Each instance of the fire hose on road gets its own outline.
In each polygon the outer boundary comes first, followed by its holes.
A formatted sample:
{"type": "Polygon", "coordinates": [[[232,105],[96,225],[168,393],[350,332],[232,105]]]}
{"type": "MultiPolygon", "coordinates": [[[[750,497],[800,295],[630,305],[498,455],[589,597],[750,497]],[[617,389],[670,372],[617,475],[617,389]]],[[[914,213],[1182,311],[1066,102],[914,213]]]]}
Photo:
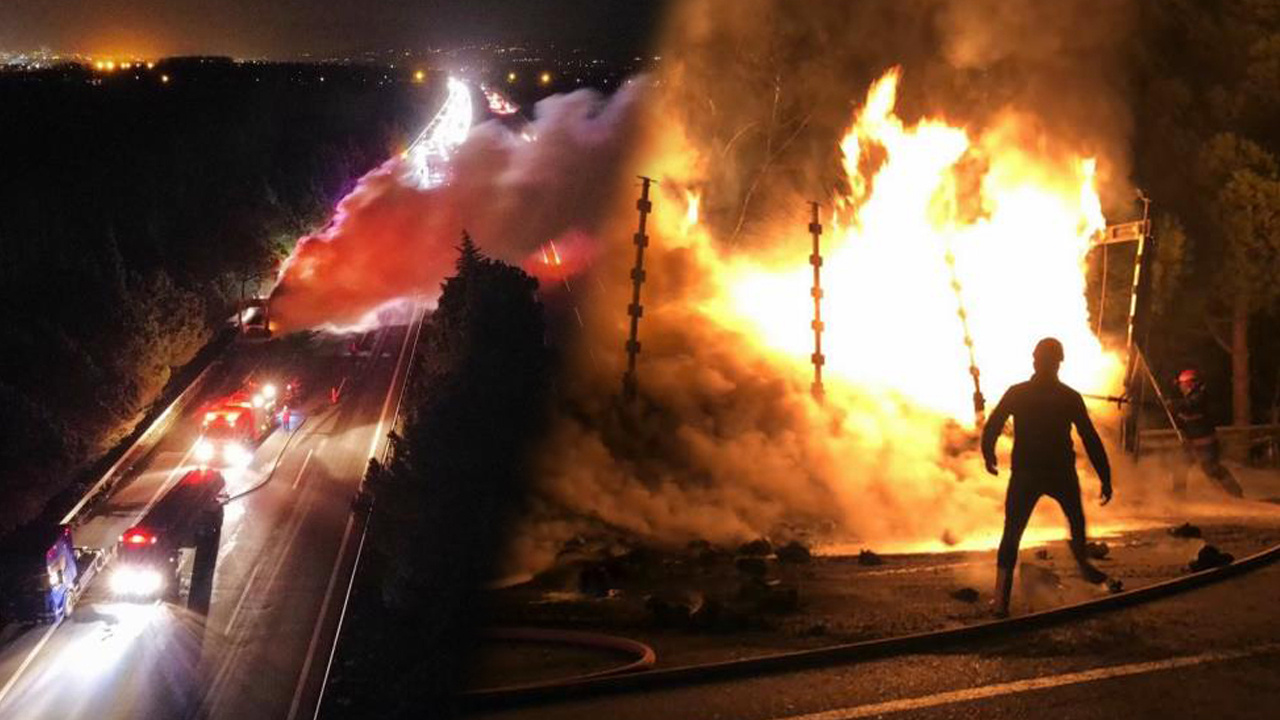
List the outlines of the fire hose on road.
{"type": "MultiPolygon", "coordinates": [[[[622,669],[546,682],[471,691],[463,694],[463,704],[470,710],[489,710],[568,700],[590,696],[643,691],[867,661],[912,653],[929,652],[964,642],[996,638],[1082,619],[1100,613],[1143,604],[1229,579],[1259,569],[1280,559],[1280,544],[1226,565],[1095,599],[1035,613],[955,628],[728,661],[665,668],[620,674],[622,669]]],[[[569,631],[521,629],[521,633],[569,637],[569,631]]],[[[602,642],[609,636],[594,636],[602,642]]],[[[576,636],[590,635],[585,633],[571,633],[576,636]]]]}

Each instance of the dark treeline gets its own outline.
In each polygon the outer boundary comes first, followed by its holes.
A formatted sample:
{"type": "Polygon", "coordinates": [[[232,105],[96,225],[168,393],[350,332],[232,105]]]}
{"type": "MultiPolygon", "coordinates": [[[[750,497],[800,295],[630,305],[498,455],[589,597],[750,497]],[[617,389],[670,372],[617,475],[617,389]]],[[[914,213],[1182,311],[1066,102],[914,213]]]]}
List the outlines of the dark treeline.
{"type": "MultiPolygon", "coordinates": [[[[1280,423],[1280,60],[1280,4],[1270,0],[1144,0],[1139,3],[1139,35],[1133,44],[1134,182],[1153,199],[1154,230],[1160,246],[1155,276],[1155,314],[1148,340],[1154,368],[1166,384],[1182,367],[1197,366],[1208,376],[1220,424],[1280,423]]],[[[1132,249],[1116,251],[1111,257],[1107,327],[1122,332],[1127,309],[1132,249]]]]}
{"type": "Polygon", "coordinates": [[[126,436],[159,394],[174,369],[188,363],[233,310],[240,292],[269,277],[296,238],[325,220],[335,202],[363,172],[388,157],[426,115],[431,99],[424,86],[385,82],[382,70],[237,64],[226,61],[191,60],[162,63],[152,69],[98,73],[66,67],[35,74],[0,75],[0,454],[0,531],[29,516],[75,479],[76,473],[126,436]]]}
{"type": "Polygon", "coordinates": [[[456,275],[445,282],[438,308],[423,329],[406,403],[408,410],[402,437],[396,438],[389,466],[373,472],[369,483],[376,499],[370,527],[371,549],[362,565],[350,623],[344,630],[337,667],[341,668],[325,704],[337,717],[418,717],[422,708],[434,708],[443,717],[448,699],[463,684],[479,618],[481,589],[492,577],[497,555],[528,486],[527,456],[542,429],[551,381],[551,357],[544,341],[543,309],[536,297],[537,282],[520,270],[482,257],[468,239],[464,241],[456,275]]]}

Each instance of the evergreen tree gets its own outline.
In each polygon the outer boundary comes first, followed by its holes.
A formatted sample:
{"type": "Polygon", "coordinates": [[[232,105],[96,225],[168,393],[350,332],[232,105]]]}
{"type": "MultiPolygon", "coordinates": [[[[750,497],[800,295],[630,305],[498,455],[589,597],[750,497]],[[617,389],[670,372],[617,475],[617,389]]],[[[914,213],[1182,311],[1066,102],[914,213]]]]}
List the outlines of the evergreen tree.
{"type": "Polygon", "coordinates": [[[489,580],[508,520],[526,489],[526,455],[541,428],[549,380],[547,353],[544,347],[542,309],[535,296],[536,282],[522,271],[484,257],[464,235],[456,274],[445,282],[439,304],[423,334],[414,374],[403,435],[395,439],[392,459],[372,484],[376,499],[371,535],[383,562],[382,593],[388,612],[400,614],[418,633],[405,639],[405,651],[414,657],[405,676],[405,697],[414,698],[420,707],[423,695],[441,698],[457,690],[465,660],[457,655],[475,624],[479,588],[489,580]]]}

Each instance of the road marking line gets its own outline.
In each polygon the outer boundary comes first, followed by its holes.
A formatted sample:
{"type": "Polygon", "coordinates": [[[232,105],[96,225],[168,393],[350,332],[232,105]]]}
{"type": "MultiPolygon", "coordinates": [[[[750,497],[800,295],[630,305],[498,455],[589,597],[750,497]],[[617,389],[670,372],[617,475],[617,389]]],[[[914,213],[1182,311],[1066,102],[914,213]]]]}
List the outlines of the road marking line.
{"type": "MultiPolygon", "coordinates": [[[[298,536],[301,528],[313,503],[309,501],[305,506],[301,502],[296,505],[290,521],[288,536],[277,558],[271,573],[266,582],[266,587],[270,588],[275,586],[277,579],[298,536]]],[[[314,498],[314,492],[308,496],[309,500],[314,498]]]]}
{"type": "MultiPolygon", "coordinates": [[[[247,579],[231,615],[223,631],[228,641],[228,649],[201,699],[200,706],[202,710],[208,708],[206,715],[215,716],[224,698],[223,689],[231,675],[233,667],[240,657],[243,647],[238,644],[244,633],[235,631],[236,622],[243,606],[256,580],[257,575],[264,565],[265,559],[259,554],[252,572],[247,579]]],[[[301,524],[300,510],[302,505],[295,503],[290,518],[291,527],[289,543],[277,560],[267,585],[271,586],[283,563],[283,559],[296,536],[301,524]]],[[[276,459],[271,472],[273,475],[288,447],[300,430],[295,430],[286,441],[276,459]]],[[[329,437],[322,437],[316,447],[310,451],[303,464],[303,469],[314,450],[323,448],[329,437]]],[[[310,432],[312,436],[319,432],[318,428],[312,427],[310,432]]],[[[333,415],[329,412],[328,419],[333,421],[333,415]]],[[[299,477],[303,474],[300,468],[299,477]]]]}
{"type": "Polygon", "coordinates": [[[404,355],[410,345],[409,341],[412,336],[412,323],[406,327],[405,337],[389,386],[379,417],[367,456],[371,458],[375,455],[378,443],[382,438],[382,429],[392,397],[396,393],[397,381],[401,374],[404,355]]]}
{"type": "MultiPolygon", "coordinates": [[[[297,715],[319,640],[319,636],[329,607],[355,519],[355,514],[350,512],[340,545],[339,553],[327,585],[325,594],[295,691],[287,718],[293,720],[297,715]]],[[[382,433],[382,429],[391,400],[397,389],[397,378],[400,377],[404,356],[410,344],[414,322],[412,316],[405,330],[405,336],[373,436],[368,454],[372,459],[382,433]]],[[[317,698],[317,711],[321,700],[317,698]]]]}
{"type": "Polygon", "coordinates": [[[339,553],[328,582],[325,594],[309,644],[308,649],[286,720],[293,720],[297,714],[311,665],[318,645],[319,637],[341,566],[341,562],[345,555],[346,546],[354,523],[355,514],[350,514],[340,543],[339,553]]]}
{"type": "MultiPolygon", "coordinates": [[[[247,580],[233,613],[226,626],[224,633],[232,641],[207,695],[202,705],[212,702],[208,714],[213,717],[217,716],[224,697],[222,690],[231,677],[233,669],[244,648],[239,643],[243,636],[243,632],[233,634],[236,619],[255,582],[258,572],[264,565],[265,558],[258,560],[253,572],[247,580]]],[[[288,523],[287,539],[278,555],[266,582],[266,587],[273,587],[295,541],[311,504],[304,504],[298,502],[293,505],[288,523]]],[[[303,464],[303,468],[316,448],[312,448],[303,464]]],[[[323,438],[317,447],[324,446],[323,438]]],[[[306,497],[314,497],[312,493],[306,497]]]]}
{"type": "MultiPolygon", "coordinates": [[[[313,490],[315,486],[308,486],[304,491],[304,495],[307,499],[307,503],[296,502],[290,516],[288,536],[278,556],[272,571],[265,583],[268,588],[273,587],[284,564],[314,503],[315,492],[306,493],[309,490],[313,490]]],[[[315,450],[323,448],[326,439],[321,439],[316,448],[311,450],[303,464],[303,469],[315,450]]],[[[302,475],[301,469],[298,478],[302,475]]]]}
{"type": "Polygon", "coordinates": [[[336,653],[337,645],[345,618],[346,612],[358,570],[369,526],[367,521],[363,527],[357,547],[356,555],[353,562],[353,568],[348,580],[348,584],[344,598],[343,606],[339,615],[338,622],[334,635],[334,641],[331,645],[329,655],[312,719],[316,720],[319,718],[322,706],[323,694],[326,688],[329,675],[336,653]]]}
{"type": "Polygon", "coordinates": [[[0,704],[1,704],[32,662],[48,641],[52,635],[61,625],[61,621],[50,625],[36,645],[24,660],[0,691],[0,704]]]}
{"type": "Polygon", "coordinates": [[[1104,667],[1080,672],[1044,676],[924,696],[849,707],[801,715],[788,716],[775,720],[848,720],[929,708],[1002,696],[1029,692],[1122,677],[1127,677],[1280,652],[1280,643],[1269,643],[1241,650],[1202,653],[1197,655],[1177,657],[1161,660],[1104,667]]]}
{"type": "Polygon", "coordinates": [[[258,573],[263,566],[263,560],[260,558],[255,564],[247,580],[224,630],[224,634],[231,639],[231,631],[235,623],[249,592],[258,573]]]}
{"type": "Polygon", "coordinates": [[[311,448],[306,456],[291,486],[292,489],[297,489],[307,466],[314,452],[315,448],[311,448]]]}

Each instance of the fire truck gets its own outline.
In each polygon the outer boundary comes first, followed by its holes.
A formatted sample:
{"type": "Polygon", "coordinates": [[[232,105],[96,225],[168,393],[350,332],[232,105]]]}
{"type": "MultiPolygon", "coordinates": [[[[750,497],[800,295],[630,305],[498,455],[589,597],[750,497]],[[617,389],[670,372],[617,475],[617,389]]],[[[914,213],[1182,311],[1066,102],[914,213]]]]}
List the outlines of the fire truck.
{"type": "Polygon", "coordinates": [[[223,515],[222,504],[225,500],[225,483],[221,474],[211,469],[191,470],[151,508],[143,518],[121,535],[113,568],[109,578],[111,592],[120,599],[149,600],[162,596],[176,597],[180,584],[180,556],[183,549],[194,549],[196,553],[193,584],[198,576],[212,575],[211,569],[217,550],[223,515]]]}
{"type": "Polygon", "coordinates": [[[105,556],[99,551],[74,546],[70,528],[45,521],[35,521],[11,533],[0,548],[0,590],[4,619],[28,622],[57,622],[69,616],[81,595],[103,564],[105,556]]]}
{"type": "Polygon", "coordinates": [[[248,464],[252,457],[254,448],[273,428],[277,420],[277,390],[275,385],[268,383],[260,386],[252,384],[216,402],[205,410],[200,437],[195,446],[195,460],[203,466],[240,467],[248,464]]]}

